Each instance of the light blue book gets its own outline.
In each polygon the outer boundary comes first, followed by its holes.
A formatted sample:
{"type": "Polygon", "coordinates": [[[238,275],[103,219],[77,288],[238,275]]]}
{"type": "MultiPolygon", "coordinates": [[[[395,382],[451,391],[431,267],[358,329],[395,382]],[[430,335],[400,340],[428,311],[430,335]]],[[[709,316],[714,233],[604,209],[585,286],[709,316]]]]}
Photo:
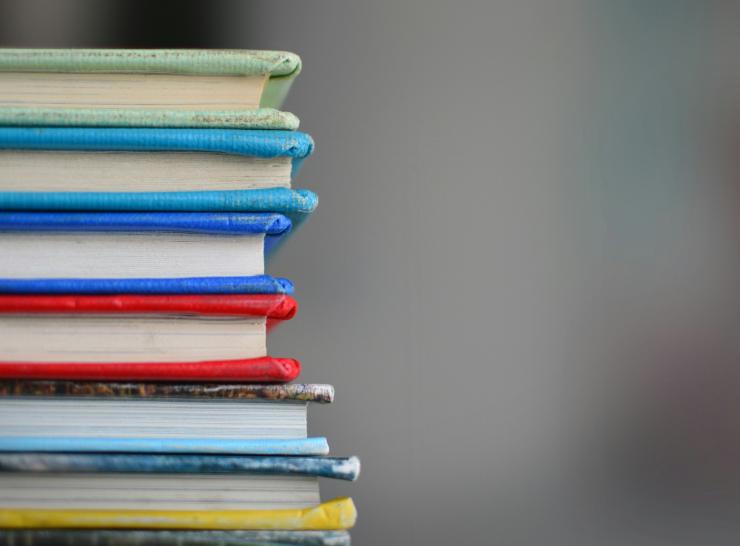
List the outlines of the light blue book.
{"type": "Polygon", "coordinates": [[[315,194],[305,189],[291,189],[290,185],[305,158],[313,152],[314,144],[309,135],[294,131],[205,129],[0,127],[0,150],[6,166],[0,173],[0,210],[137,211],[190,212],[277,212],[286,215],[297,228],[317,206],[318,200],[315,194]]]}

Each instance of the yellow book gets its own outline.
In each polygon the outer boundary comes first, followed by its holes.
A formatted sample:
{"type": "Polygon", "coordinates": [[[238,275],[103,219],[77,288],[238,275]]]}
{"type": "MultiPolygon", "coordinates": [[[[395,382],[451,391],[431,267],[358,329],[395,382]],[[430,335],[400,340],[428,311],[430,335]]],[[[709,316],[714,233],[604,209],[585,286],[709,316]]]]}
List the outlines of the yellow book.
{"type": "Polygon", "coordinates": [[[0,510],[0,528],[82,528],[139,529],[264,530],[335,530],[352,528],[356,520],[356,510],[351,498],[338,498],[313,507],[302,509],[201,511],[131,510],[106,510],[84,509],[80,510],[15,508],[0,510]]]}

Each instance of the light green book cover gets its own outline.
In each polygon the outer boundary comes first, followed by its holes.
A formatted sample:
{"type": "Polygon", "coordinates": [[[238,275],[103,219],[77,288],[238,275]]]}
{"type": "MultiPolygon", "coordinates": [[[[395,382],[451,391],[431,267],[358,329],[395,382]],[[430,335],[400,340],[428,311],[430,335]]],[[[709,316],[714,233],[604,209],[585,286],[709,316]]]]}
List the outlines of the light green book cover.
{"type": "Polygon", "coordinates": [[[178,110],[163,108],[79,108],[58,107],[36,108],[7,106],[0,109],[0,125],[183,127],[294,129],[298,128],[298,120],[294,115],[279,111],[293,81],[301,69],[301,59],[293,53],[277,51],[235,50],[195,50],[181,49],[159,50],[92,49],[0,49],[0,72],[27,73],[45,73],[148,74],[208,76],[268,76],[263,90],[259,108],[254,110],[178,110]]]}

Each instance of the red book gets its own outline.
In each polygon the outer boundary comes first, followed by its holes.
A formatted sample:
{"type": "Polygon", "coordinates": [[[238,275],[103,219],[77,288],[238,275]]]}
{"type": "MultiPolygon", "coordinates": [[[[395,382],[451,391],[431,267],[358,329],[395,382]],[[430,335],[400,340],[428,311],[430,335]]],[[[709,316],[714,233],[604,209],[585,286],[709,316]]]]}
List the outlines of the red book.
{"type": "Polygon", "coordinates": [[[0,377],[10,379],[261,382],[284,382],[294,380],[300,372],[300,363],[293,359],[266,356],[266,331],[277,322],[293,318],[298,306],[292,297],[280,294],[256,295],[6,295],[0,295],[0,377]]]}

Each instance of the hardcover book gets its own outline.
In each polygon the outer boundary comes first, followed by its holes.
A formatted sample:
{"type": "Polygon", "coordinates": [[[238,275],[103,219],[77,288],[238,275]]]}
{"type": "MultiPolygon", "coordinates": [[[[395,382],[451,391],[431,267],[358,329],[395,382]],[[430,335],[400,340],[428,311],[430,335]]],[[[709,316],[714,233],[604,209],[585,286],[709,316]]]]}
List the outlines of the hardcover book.
{"type": "Polygon", "coordinates": [[[4,334],[0,337],[0,378],[85,379],[129,380],[246,381],[267,382],[295,380],[301,366],[296,360],[267,357],[266,332],[275,324],[294,317],[297,306],[294,298],[284,295],[189,295],[184,296],[132,295],[99,296],[83,295],[0,295],[0,328],[4,334]]]}
{"type": "Polygon", "coordinates": [[[0,381],[0,452],[184,453],[260,455],[327,455],[328,445],[325,438],[307,438],[307,402],[327,403],[333,401],[333,388],[328,385],[256,385],[148,383],[99,383],[52,381],[0,381]]]}
{"type": "Polygon", "coordinates": [[[291,231],[291,221],[283,215],[266,213],[158,213],[110,212],[106,213],[0,212],[0,279],[9,280],[53,279],[169,279],[260,276],[264,274],[265,259],[279,239],[291,231]]]}
{"type": "Polygon", "coordinates": [[[307,134],[294,131],[196,129],[0,127],[0,160],[4,166],[0,173],[0,192],[174,192],[229,191],[282,187],[289,188],[304,159],[313,152],[314,142],[307,134]]]}
{"type": "Polygon", "coordinates": [[[225,50],[39,49],[0,49],[0,125],[186,127],[224,127],[274,129],[295,129],[299,122],[293,115],[277,111],[301,68],[300,58],[292,53],[277,51],[225,50]]]}
{"type": "Polygon", "coordinates": [[[302,508],[320,503],[319,477],[355,480],[359,472],[358,458],[260,457],[168,455],[0,453],[0,510],[18,507],[41,509],[74,509],[225,510],[302,508]]]}

